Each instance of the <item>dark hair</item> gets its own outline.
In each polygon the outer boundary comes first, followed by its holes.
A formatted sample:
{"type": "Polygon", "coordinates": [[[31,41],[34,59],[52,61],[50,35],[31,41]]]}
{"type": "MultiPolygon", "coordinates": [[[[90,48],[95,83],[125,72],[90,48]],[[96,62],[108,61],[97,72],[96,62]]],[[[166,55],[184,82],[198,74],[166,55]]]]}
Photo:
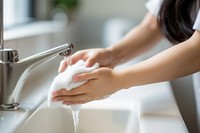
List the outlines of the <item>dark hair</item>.
{"type": "Polygon", "coordinates": [[[184,41],[190,38],[194,32],[193,27],[193,25],[195,20],[196,19],[192,18],[192,14],[195,14],[196,17],[198,12],[199,6],[199,0],[164,0],[158,15],[158,22],[162,32],[171,43],[176,44],[184,41]],[[195,7],[197,9],[192,9],[195,7]],[[196,6],[193,5],[196,4],[196,6]]]}

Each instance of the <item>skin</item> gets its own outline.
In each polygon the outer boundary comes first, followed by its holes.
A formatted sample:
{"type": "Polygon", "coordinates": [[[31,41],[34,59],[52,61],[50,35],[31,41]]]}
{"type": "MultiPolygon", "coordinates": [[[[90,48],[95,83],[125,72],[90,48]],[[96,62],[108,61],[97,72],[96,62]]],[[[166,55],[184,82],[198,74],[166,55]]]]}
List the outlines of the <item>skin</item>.
{"type": "MultiPolygon", "coordinates": [[[[73,55],[72,55],[70,64],[75,64],[78,60],[82,59],[86,61],[86,67],[92,66],[95,62],[99,62],[101,67],[89,73],[85,73],[77,75],[73,77],[74,82],[80,82],[78,81],[88,80],[88,82],[81,86],[75,89],[68,91],[64,89],[59,90],[53,93],[52,101],[63,101],[63,103],[68,105],[73,104],[81,104],[89,102],[95,100],[101,99],[118,91],[123,89],[127,89],[131,87],[136,86],[159,82],[166,81],[178,78],[200,71],[200,31],[195,31],[193,35],[187,40],[181,43],[171,47],[160,53],[146,60],[122,70],[115,71],[112,68],[119,64],[123,63],[145,52],[150,49],[158,42],[163,38],[162,34],[157,23],[157,19],[150,13],[148,13],[140,24],[134,28],[124,37],[116,44],[104,49],[90,49],[79,51],[73,55]]],[[[59,68],[59,72],[62,72],[67,67],[67,63],[64,61],[62,61],[59,68]]]]}

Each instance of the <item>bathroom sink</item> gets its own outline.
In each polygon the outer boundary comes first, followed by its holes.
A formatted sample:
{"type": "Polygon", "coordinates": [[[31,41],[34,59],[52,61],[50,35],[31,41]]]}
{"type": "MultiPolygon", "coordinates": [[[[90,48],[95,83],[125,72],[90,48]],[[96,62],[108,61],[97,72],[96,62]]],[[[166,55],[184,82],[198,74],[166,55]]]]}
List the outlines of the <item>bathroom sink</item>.
{"type": "MultiPolygon", "coordinates": [[[[79,132],[77,133],[140,133],[140,128],[138,119],[136,106],[132,105],[127,105],[130,103],[120,102],[111,102],[107,101],[105,102],[102,101],[98,102],[94,102],[84,105],[80,111],[79,118],[79,124],[78,128],[79,132]]],[[[74,128],[72,114],[70,107],[66,106],[63,106],[55,108],[48,108],[46,103],[43,103],[24,123],[18,130],[17,133],[74,133],[74,128]]]]}

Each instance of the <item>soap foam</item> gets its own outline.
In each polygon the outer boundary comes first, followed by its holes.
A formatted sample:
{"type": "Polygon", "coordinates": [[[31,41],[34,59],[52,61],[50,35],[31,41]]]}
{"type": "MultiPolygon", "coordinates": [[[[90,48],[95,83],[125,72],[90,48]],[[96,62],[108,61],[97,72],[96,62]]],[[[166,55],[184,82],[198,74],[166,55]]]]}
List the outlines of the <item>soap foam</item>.
{"type": "MultiPolygon", "coordinates": [[[[54,107],[62,105],[62,102],[51,102],[52,94],[53,91],[56,91],[65,88],[67,90],[71,90],[82,85],[88,81],[74,82],[73,83],[73,79],[72,81],[73,76],[78,74],[86,72],[90,72],[98,68],[99,67],[99,63],[95,63],[92,67],[87,67],[85,66],[86,62],[82,60],[80,60],[75,64],[70,66],[69,65],[65,71],[57,75],[54,79],[51,85],[48,96],[48,106],[50,107],[54,107]]],[[[81,106],[80,104],[76,105],[71,105],[72,110],[80,110],[81,106]]]]}

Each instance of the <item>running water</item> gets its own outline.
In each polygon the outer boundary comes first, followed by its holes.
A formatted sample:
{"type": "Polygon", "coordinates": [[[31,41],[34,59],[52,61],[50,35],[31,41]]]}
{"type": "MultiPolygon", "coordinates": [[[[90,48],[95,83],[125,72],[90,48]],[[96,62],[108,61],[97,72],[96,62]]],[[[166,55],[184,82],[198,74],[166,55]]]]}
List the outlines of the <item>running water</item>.
{"type": "Polygon", "coordinates": [[[74,125],[74,129],[75,133],[78,133],[78,129],[79,119],[79,112],[81,111],[77,110],[72,110],[72,113],[74,125]]]}
{"type": "MultiPolygon", "coordinates": [[[[80,112],[78,108],[78,110],[73,108],[73,106],[71,106],[72,113],[74,126],[74,132],[77,133],[78,133],[78,129],[79,119],[79,112],[80,112]]],[[[64,57],[65,61],[66,60],[68,68],[70,65],[70,63],[71,55],[67,57],[64,57]]],[[[74,107],[75,107],[75,106],[74,105],[74,107]]]]}

